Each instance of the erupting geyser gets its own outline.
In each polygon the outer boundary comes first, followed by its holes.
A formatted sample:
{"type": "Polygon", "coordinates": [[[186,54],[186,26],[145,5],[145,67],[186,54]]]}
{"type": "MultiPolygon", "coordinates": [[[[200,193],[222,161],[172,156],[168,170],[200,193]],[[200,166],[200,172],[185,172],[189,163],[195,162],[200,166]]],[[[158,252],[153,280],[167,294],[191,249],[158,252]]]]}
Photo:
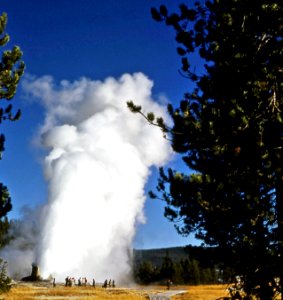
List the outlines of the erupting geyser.
{"type": "Polygon", "coordinates": [[[141,117],[130,112],[126,105],[126,101],[133,99],[136,104],[142,105],[145,111],[154,113],[159,116],[165,116],[164,109],[151,98],[152,82],[143,74],[137,73],[133,75],[126,74],[117,80],[108,77],[104,82],[88,80],[84,78],[74,82],[62,81],[57,87],[53,82],[52,78],[47,76],[37,79],[31,79],[25,82],[24,87],[32,96],[41,99],[46,109],[46,119],[40,131],[42,143],[48,151],[45,161],[45,173],[49,188],[48,193],[48,201],[42,210],[41,219],[42,226],[36,255],[43,279],[53,274],[58,280],[62,280],[67,276],[84,276],[102,281],[106,278],[112,278],[120,282],[130,274],[130,257],[136,224],[143,221],[144,187],[150,172],[150,166],[160,166],[166,162],[170,154],[169,145],[158,128],[151,126],[141,117]]]}

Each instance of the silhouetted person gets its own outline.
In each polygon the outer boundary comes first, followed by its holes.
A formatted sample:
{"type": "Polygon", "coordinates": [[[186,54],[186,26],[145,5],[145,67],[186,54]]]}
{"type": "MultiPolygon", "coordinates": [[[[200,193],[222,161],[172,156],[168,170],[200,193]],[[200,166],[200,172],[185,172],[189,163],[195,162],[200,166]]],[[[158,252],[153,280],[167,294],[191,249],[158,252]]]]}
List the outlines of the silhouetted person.
{"type": "Polygon", "coordinates": [[[104,282],[103,287],[106,288],[107,288],[108,283],[107,278],[104,282]]]}
{"type": "Polygon", "coordinates": [[[169,290],[172,283],[170,279],[168,279],[167,282],[167,289],[169,290]]]}

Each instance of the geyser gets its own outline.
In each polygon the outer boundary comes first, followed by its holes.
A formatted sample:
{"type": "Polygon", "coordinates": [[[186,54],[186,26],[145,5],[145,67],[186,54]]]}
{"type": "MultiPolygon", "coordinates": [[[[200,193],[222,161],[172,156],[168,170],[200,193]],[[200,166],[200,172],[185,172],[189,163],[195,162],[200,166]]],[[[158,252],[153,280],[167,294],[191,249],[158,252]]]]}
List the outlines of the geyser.
{"type": "Polygon", "coordinates": [[[108,78],[104,82],[94,81],[84,78],[74,82],[63,81],[57,86],[49,76],[25,81],[24,88],[32,96],[41,99],[46,111],[45,121],[40,131],[41,142],[48,152],[44,164],[46,179],[48,183],[48,200],[42,211],[41,220],[41,232],[36,253],[37,262],[41,269],[41,274],[44,279],[53,274],[59,281],[69,276],[94,278],[100,282],[109,277],[121,282],[130,274],[130,257],[136,225],[144,221],[143,208],[145,200],[144,187],[150,172],[150,167],[163,165],[169,159],[170,147],[159,129],[149,125],[143,118],[128,111],[125,101],[133,99],[136,104],[142,105],[145,111],[153,111],[156,115],[165,117],[165,109],[151,99],[152,82],[142,72],[133,75],[125,74],[118,79],[108,78]]]}
{"type": "Polygon", "coordinates": [[[23,281],[40,281],[41,279],[39,268],[34,262],[32,265],[32,268],[31,275],[26,277],[22,278],[23,281]]]}

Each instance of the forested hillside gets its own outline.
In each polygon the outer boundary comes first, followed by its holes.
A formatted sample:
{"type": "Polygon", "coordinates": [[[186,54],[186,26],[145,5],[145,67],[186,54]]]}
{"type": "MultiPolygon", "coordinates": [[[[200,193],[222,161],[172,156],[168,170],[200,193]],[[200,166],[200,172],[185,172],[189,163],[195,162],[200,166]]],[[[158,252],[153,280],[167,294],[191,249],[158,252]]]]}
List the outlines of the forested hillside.
{"type": "Polygon", "coordinates": [[[216,283],[220,281],[228,282],[235,275],[222,258],[218,254],[217,248],[211,247],[203,248],[205,247],[187,246],[185,247],[179,247],[156,249],[141,250],[137,249],[134,250],[134,275],[136,281],[142,283],[162,282],[169,280],[178,284],[187,284],[216,283]]]}
{"type": "Polygon", "coordinates": [[[135,263],[141,263],[146,261],[150,261],[153,265],[157,266],[161,266],[163,261],[163,259],[166,255],[170,257],[171,258],[173,262],[177,262],[181,259],[185,259],[189,257],[189,255],[186,249],[186,247],[173,247],[171,248],[149,249],[143,250],[135,249],[134,252],[135,263]]]}

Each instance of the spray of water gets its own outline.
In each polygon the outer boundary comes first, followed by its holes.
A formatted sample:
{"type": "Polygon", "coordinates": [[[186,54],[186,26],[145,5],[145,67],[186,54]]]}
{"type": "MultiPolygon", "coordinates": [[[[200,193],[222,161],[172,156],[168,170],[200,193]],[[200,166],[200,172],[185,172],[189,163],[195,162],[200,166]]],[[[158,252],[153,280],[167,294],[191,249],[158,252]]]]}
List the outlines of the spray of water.
{"type": "Polygon", "coordinates": [[[46,111],[45,121],[40,131],[42,144],[48,151],[44,164],[46,179],[49,187],[48,200],[42,212],[41,219],[42,223],[36,255],[43,277],[52,275],[61,280],[67,276],[96,278],[101,281],[107,278],[113,278],[121,282],[130,275],[130,257],[136,225],[144,221],[143,208],[145,200],[144,187],[150,173],[150,167],[163,165],[170,157],[170,148],[159,129],[151,126],[142,118],[129,112],[125,101],[134,99],[135,103],[142,105],[145,111],[153,111],[156,115],[165,117],[165,110],[151,98],[152,83],[142,72],[131,75],[125,74],[118,79],[108,78],[104,81],[94,81],[84,78],[74,82],[63,81],[57,86],[51,77],[34,78],[26,81],[23,88],[32,96],[41,99],[46,111]]]}
{"type": "Polygon", "coordinates": [[[31,208],[27,206],[22,207],[17,220],[12,220],[10,224],[9,235],[13,238],[8,245],[1,249],[0,253],[0,257],[8,262],[8,275],[17,280],[31,274],[31,265],[35,260],[35,254],[34,249],[40,233],[40,229],[38,225],[38,220],[40,217],[41,211],[41,207],[31,208]]]}

